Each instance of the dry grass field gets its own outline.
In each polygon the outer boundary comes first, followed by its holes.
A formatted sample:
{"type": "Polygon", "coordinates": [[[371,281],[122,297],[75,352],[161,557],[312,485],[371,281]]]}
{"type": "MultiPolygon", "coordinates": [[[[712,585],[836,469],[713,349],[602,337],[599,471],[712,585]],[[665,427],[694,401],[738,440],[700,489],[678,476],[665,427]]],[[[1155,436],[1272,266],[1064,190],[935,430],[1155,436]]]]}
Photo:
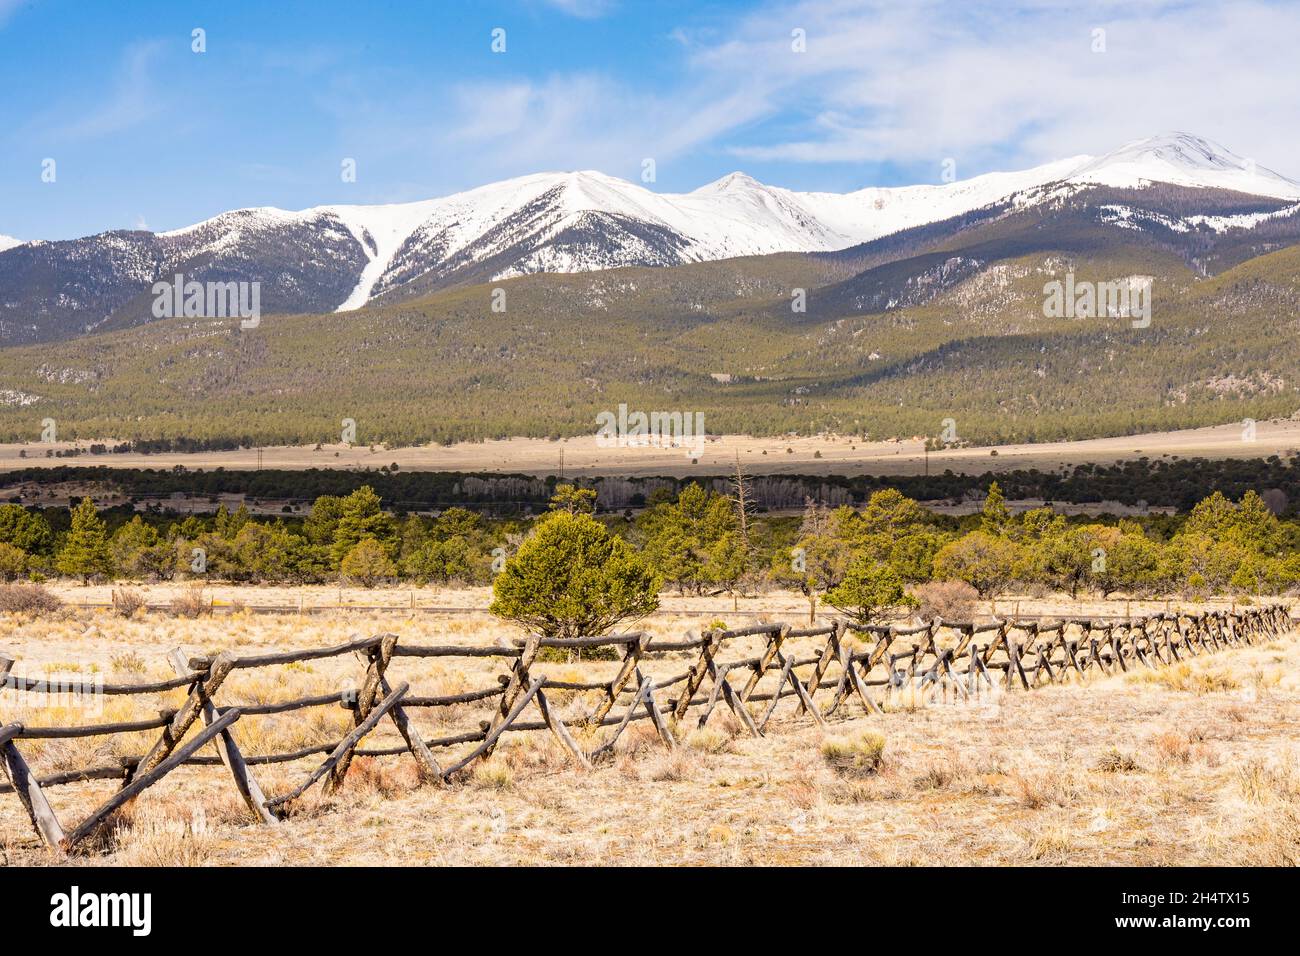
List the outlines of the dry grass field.
{"type": "MultiPolygon", "coordinates": [[[[71,464],[129,468],[252,469],[377,468],[395,462],[406,470],[516,473],[541,476],[559,474],[561,455],[568,476],[679,476],[725,473],[732,469],[737,456],[750,474],[849,475],[889,475],[940,474],[946,469],[964,475],[1032,468],[1051,470],[1086,462],[1105,464],[1145,457],[1264,458],[1271,455],[1292,456],[1300,445],[1300,419],[1259,422],[1254,440],[1244,441],[1241,423],[1193,429],[1067,442],[946,448],[926,455],[921,438],[869,441],[834,435],[792,437],[710,436],[697,460],[682,448],[638,447],[599,447],[594,435],[560,440],[525,438],[397,448],[363,445],[282,446],[224,452],[90,455],[73,459],[44,457],[47,451],[88,450],[92,442],[0,444],[0,472],[25,468],[71,464]]],[[[98,440],[110,446],[118,441],[110,437],[98,440]]]]}
{"type": "MultiPolygon", "coordinates": [[[[181,767],[142,795],[76,864],[211,865],[674,864],[797,865],[1202,864],[1296,865],[1300,860],[1300,645],[1288,637],[1167,667],[1091,678],[1085,683],[993,694],[972,705],[894,699],[882,717],[844,708],[821,730],[785,703],[761,738],[750,738],[722,708],[669,754],[645,721],[631,725],[610,759],[584,771],[545,733],[509,733],[490,760],[448,787],[419,787],[411,756],[356,759],[345,786],[330,798],[314,787],[278,828],[254,826],[222,766],[181,767]]],[[[230,650],[243,654],[337,644],[352,636],[395,631],[404,643],[492,644],[519,636],[481,612],[442,615],[338,610],[311,614],[257,615],[245,610],[185,619],[155,610],[125,620],[106,611],[67,608],[41,620],[0,615],[0,651],[19,659],[13,673],[34,676],[81,673],[121,683],[171,677],[165,652],[176,645],[193,654],[230,650]]],[[[363,664],[351,656],[234,673],[219,693],[220,704],[252,704],[336,691],[362,674],[363,664]]],[[[334,704],[291,714],[242,717],[234,734],[247,755],[334,741],[350,727],[350,713],[334,704]]],[[[17,691],[0,690],[0,723],[20,719],[30,726],[142,719],[180,701],[183,691],[143,698],[107,697],[95,713],[62,706],[25,710],[17,691]]],[[[23,740],[21,749],[39,775],[104,763],[146,750],[157,731],[78,740],[23,740]]],[[[498,659],[398,658],[388,673],[421,694],[443,694],[490,686],[503,667],[498,659]]],[[[0,865],[49,863],[14,794],[0,794],[0,865]]],[[[120,785],[112,780],[50,788],[51,803],[64,822],[78,820],[120,785]]],[[[485,710],[478,704],[411,713],[427,737],[474,727],[485,710]]],[[[679,637],[709,621],[701,609],[673,602],[644,625],[658,638],[679,637]]],[[[268,795],[291,790],[321,758],[253,769],[268,795]]],[[[537,666],[539,672],[561,681],[608,676],[617,664],[585,661],[537,666]]],[[[1062,615],[1124,613],[1124,606],[1066,602],[1054,610],[1062,615]]],[[[762,610],[781,620],[799,620],[798,599],[777,596],[762,610]]],[[[561,713],[576,713],[591,701],[571,691],[554,695],[561,713]]],[[[365,745],[385,746],[401,739],[384,722],[365,745]]],[[[678,671],[694,654],[654,665],[678,671]]],[[[457,596],[482,606],[482,592],[457,596]]]]}

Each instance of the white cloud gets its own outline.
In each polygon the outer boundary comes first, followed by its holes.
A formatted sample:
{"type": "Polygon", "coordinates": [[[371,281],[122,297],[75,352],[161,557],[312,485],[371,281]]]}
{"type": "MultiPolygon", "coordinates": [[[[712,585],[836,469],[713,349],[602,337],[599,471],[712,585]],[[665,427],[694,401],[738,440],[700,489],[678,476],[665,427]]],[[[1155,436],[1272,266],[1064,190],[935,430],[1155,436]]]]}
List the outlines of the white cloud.
{"type": "Polygon", "coordinates": [[[1247,155],[1300,172],[1293,160],[1300,138],[1296,124],[1279,120],[1300,114],[1300,84],[1294,83],[1294,38],[1300,34],[1300,7],[1256,2],[1224,6],[1208,2],[1097,3],[1066,8],[1030,0],[993,5],[948,3],[931,0],[907,5],[862,0],[813,0],[767,9],[739,23],[732,38],[696,53],[695,64],[716,77],[751,82],[758,73],[773,104],[806,116],[794,132],[770,141],[731,146],[733,153],[746,158],[808,162],[917,162],[950,155],[969,158],[975,166],[988,156],[1025,164],[1077,153],[1107,151],[1125,141],[1175,128],[1201,133],[1247,155]],[[794,26],[807,30],[807,53],[792,53],[788,39],[794,26]],[[1106,30],[1106,53],[1092,52],[1093,29],[1106,30]]]}
{"type": "Polygon", "coordinates": [[[534,167],[627,169],[634,156],[673,157],[719,147],[743,160],[826,164],[930,164],[954,156],[964,177],[993,168],[1017,168],[1073,154],[1106,152],[1125,142],[1175,128],[1199,133],[1294,177],[1300,129],[1284,119],[1300,115],[1300,84],[1293,83],[1294,38],[1300,34],[1300,6],[1250,2],[1221,7],[1210,0],[1105,0],[1066,7],[1040,0],[1015,0],[994,4],[939,0],[804,0],[770,5],[742,17],[665,27],[665,38],[683,59],[678,83],[672,89],[640,87],[588,74],[560,74],[546,80],[465,85],[446,142],[485,145],[490,166],[510,167],[507,156],[536,156],[534,167]],[[791,31],[806,31],[807,52],[792,51],[791,31]],[[1106,29],[1106,53],[1092,52],[1095,28],[1106,29]]]}
{"type": "MultiPolygon", "coordinates": [[[[673,162],[729,153],[739,168],[760,162],[934,169],[951,156],[962,178],[994,169],[1022,168],[1065,156],[1109,151],[1128,141],[1176,129],[1204,135],[1267,167],[1296,178],[1300,131],[1289,119],[1300,114],[1300,84],[1292,83],[1293,38],[1300,34],[1300,8],[1248,1],[1222,11],[1208,0],[1097,2],[1064,8],[1044,0],[1011,0],[997,4],[935,0],[804,0],[767,5],[737,18],[714,13],[662,26],[663,55],[673,57],[671,79],[639,82],[635,75],[575,71],[470,80],[432,96],[416,83],[404,94],[365,95],[361,86],[325,87],[320,104],[337,115],[344,156],[362,147],[371,158],[428,156],[428,174],[451,190],[540,170],[596,169],[633,178],[647,156],[657,160],[661,182],[673,177],[673,162]],[[1107,53],[1091,53],[1092,29],[1107,29],[1107,53]],[[806,30],[807,53],[791,50],[791,30],[806,30]]],[[[423,197],[428,190],[417,183],[392,185],[393,197],[423,197]]]]}

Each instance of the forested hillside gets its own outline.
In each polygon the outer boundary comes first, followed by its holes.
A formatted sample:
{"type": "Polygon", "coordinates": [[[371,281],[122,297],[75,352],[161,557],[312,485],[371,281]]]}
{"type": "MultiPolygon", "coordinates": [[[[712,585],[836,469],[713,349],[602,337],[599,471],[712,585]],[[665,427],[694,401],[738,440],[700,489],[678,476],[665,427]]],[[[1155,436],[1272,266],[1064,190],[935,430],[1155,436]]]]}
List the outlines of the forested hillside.
{"type": "MultiPolygon", "coordinates": [[[[1170,227],[1178,202],[1153,192],[1142,217],[1126,206],[1089,203],[954,220],[832,256],[784,255],[571,275],[540,275],[442,290],[423,299],[340,314],[267,316],[252,330],[230,320],[172,319],[65,343],[0,349],[0,441],[37,440],[43,419],[55,418],[62,438],[181,440],[197,444],[294,444],[338,441],[341,420],[354,419],[370,443],[401,444],[592,433],[597,413],[619,407],[703,413],[708,433],[838,433],[872,437],[939,436],[943,419],[955,419],[958,439],[971,444],[1080,438],[1291,416],[1297,407],[1300,265],[1293,214],[1254,230],[1170,227]],[[1044,286],[1068,275],[1081,284],[1151,276],[1150,324],[1122,316],[1044,317],[1044,286]],[[1211,276],[1205,262],[1246,259],[1211,276]],[[1119,207],[1138,226],[1118,229],[1119,207]]],[[[1259,205],[1222,200],[1223,216],[1260,215],[1259,205]]]]}

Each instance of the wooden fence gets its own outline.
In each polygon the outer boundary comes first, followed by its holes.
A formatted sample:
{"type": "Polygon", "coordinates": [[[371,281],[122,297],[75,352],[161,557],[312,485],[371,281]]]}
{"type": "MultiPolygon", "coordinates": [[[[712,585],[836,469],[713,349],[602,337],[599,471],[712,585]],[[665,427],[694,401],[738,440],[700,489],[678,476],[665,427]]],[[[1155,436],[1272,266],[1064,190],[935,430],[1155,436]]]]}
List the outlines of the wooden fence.
{"type": "MultiPolygon", "coordinates": [[[[253,820],[276,827],[308,789],[322,780],[326,794],[343,785],[352,758],[411,756],[424,784],[441,786],[491,754],[505,732],[550,731],[577,766],[587,767],[612,754],[616,742],[632,721],[649,720],[664,748],[674,749],[686,723],[703,728],[720,704],[729,710],[748,734],[761,737],[784,699],[794,704],[790,716],[821,724],[855,699],[868,713],[881,714],[882,696],[903,689],[962,700],[1145,667],[1153,668],[1230,647],[1265,641],[1291,631],[1290,613],[1280,605],[1231,611],[1169,613],[1123,621],[1099,620],[951,622],[938,620],[914,626],[831,624],[803,629],[772,622],[740,629],[709,631],[677,641],[652,640],[645,632],[567,640],[529,637],[510,646],[401,645],[393,633],[354,639],[336,646],[250,656],[187,657],[179,648],[169,656],[175,678],[149,683],[94,686],[104,696],[151,695],[186,688],[181,707],[140,721],[67,727],[39,727],[0,722],[0,754],[9,781],[0,793],[16,793],[43,843],[59,856],[73,850],[139,794],[181,765],[224,765],[253,820]],[[270,703],[223,707],[216,701],[224,681],[235,671],[283,666],[356,654],[366,667],[357,690],[270,703]],[[241,719],[341,704],[351,711],[352,729],[341,740],[284,753],[244,755],[234,733],[241,719]],[[111,764],[36,778],[18,748],[23,740],[80,738],[155,730],[160,734],[146,753],[111,764]],[[500,659],[505,669],[492,687],[441,696],[415,696],[405,680],[392,685],[389,671],[400,658],[500,659]],[[122,781],[116,792],[71,829],[64,828],[47,800],[46,788],[104,778],[122,781]],[[549,678],[539,654],[545,648],[571,653],[612,648],[616,653],[610,679],[574,681],[549,678]],[[428,739],[412,723],[411,713],[442,708],[481,708],[476,729],[428,739]],[[324,757],[295,788],[268,798],[252,771],[256,767],[324,757]],[[387,719],[403,741],[388,747],[361,747],[363,739],[387,719]],[[569,694],[584,712],[562,718],[555,698],[569,694]],[[651,675],[650,666],[690,663],[678,673],[651,675]],[[575,728],[595,744],[584,751],[573,734],[575,728]],[[735,648],[751,648],[749,656],[727,656],[735,648]],[[199,753],[212,744],[216,755],[199,753]]],[[[58,691],[46,681],[11,674],[14,659],[0,654],[0,687],[21,693],[58,691]]]]}

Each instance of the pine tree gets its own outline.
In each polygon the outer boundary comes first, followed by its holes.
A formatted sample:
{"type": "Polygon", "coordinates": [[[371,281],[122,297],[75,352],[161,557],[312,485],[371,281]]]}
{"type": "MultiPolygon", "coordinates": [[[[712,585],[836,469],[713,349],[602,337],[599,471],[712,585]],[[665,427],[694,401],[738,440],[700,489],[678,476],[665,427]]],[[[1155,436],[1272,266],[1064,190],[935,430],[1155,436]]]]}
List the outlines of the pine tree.
{"type": "Polygon", "coordinates": [[[597,498],[597,492],[592,489],[584,489],[568,483],[556,485],[549,506],[552,510],[562,510],[572,514],[581,513],[592,514],[595,510],[597,498]]]}
{"type": "Polygon", "coordinates": [[[71,528],[56,561],[56,568],[62,574],[81,578],[84,585],[95,574],[109,574],[113,568],[105,523],[99,518],[93,502],[88,496],[71,513],[71,528]]]}
{"type": "Polygon", "coordinates": [[[1010,514],[1000,487],[996,481],[991,483],[981,511],[981,529],[989,534],[1002,535],[1010,520],[1010,514]]]}
{"type": "Polygon", "coordinates": [[[374,539],[382,545],[386,552],[397,543],[393,541],[393,519],[382,510],[380,498],[368,484],[359,488],[341,501],[337,525],[334,531],[331,555],[336,567],[363,540],[374,539]]]}

